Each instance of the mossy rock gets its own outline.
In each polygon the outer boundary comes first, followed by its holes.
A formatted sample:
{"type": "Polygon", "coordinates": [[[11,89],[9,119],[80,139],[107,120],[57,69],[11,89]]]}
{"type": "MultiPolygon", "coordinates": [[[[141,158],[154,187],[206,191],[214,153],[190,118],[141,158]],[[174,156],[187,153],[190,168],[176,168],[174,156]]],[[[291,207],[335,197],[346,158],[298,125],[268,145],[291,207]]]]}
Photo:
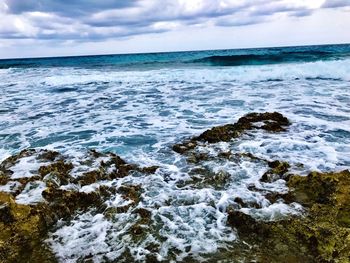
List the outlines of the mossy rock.
{"type": "Polygon", "coordinates": [[[45,220],[43,220],[43,212],[38,213],[38,212],[30,206],[16,204],[13,197],[11,195],[0,192],[0,204],[3,208],[0,211],[0,262],[56,262],[56,259],[43,242],[48,227],[45,220]]]}
{"type": "Polygon", "coordinates": [[[268,162],[268,165],[270,169],[266,172],[263,175],[260,180],[260,181],[265,182],[272,182],[281,179],[286,179],[284,175],[288,172],[288,170],[290,167],[289,163],[276,160],[277,161],[268,162]]]}
{"type": "Polygon", "coordinates": [[[232,124],[228,124],[220,126],[214,127],[204,132],[198,136],[192,138],[182,143],[177,144],[173,145],[172,149],[177,153],[184,154],[197,147],[198,142],[214,143],[231,141],[232,139],[240,137],[244,132],[255,129],[260,129],[265,130],[271,132],[280,132],[285,131],[287,126],[290,125],[289,120],[280,113],[276,112],[269,113],[268,111],[264,113],[250,113],[240,118],[236,123],[232,124]],[[260,126],[255,123],[263,122],[264,124],[260,126]]]}
{"type": "Polygon", "coordinates": [[[294,175],[290,177],[288,183],[291,192],[287,194],[291,202],[298,202],[308,208],[306,215],[302,216],[293,216],[288,219],[272,222],[268,222],[257,220],[239,211],[229,212],[228,219],[228,224],[237,229],[240,238],[254,247],[254,251],[252,251],[257,262],[298,262],[350,262],[350,173],[348,170],[336,173],[311,173],[306,177],[294,175]]]}

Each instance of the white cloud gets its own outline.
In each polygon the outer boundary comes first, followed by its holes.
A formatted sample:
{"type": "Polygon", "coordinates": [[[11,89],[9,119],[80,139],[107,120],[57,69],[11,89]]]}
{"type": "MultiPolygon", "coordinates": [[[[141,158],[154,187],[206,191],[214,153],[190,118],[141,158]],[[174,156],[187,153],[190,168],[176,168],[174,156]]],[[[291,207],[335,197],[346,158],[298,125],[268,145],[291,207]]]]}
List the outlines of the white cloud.
{"type": "MultiPolygon", "coordinates": [[[[188,36],[187,32],[200,29],[212,33],[214,28],[217,32],[222,26],[228,31],[236,31],[238,27],[246,30],[253,25],[272,28],[272,25],[281,23],[284,19],[293,22],[315,16],[314,14],[323,11],[333,15],[335,10],[341,15],[350,5],[350,0],[200,0],[144,0],[122,1],[108,0],[104,1],[92,0],[0,0],[0,41],[12,42],[14,47],[28,42],[22,40],[30,39],[42,46],[56,44],[56,48],[60,45],[66,47],[67,43],[83,43],[121,41],[134,38],[152,34],[152,39],[158,34],[165,37],[165,32],[173,35],[182,33],[184,42],[188,36]]],[[[318,21],[323,26],[324,21],[318,21]]],[[[228,36],[222,36],[223,40],[228,36]]]]}

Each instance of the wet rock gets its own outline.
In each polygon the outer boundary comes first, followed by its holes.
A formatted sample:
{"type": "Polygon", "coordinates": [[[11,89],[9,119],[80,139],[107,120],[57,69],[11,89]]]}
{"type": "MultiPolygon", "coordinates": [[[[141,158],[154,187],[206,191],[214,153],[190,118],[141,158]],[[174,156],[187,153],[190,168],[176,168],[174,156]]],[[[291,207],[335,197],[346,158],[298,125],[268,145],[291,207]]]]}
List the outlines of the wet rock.
{"type": "Polygon", "coordinates": [[[96,170],[92,171],[90,171],[85,173],[81,176],[80,176],[72,182],[82,185],[81,186],[89,185],[94,183],[99,180],[103,179],[103,173],[100,172],[102,171],[96,170]]]}
{"type": "Polygon", "coordinates": [[[141,195],[141,187],[137,185],[132,185],[128,186],[124,185],[117,189],[117,191],[120,195],[121,193],[125,199],[131,200],[135,203],[138,203],[141,195]]]}
{"type": "Polygon", "coordinates": [[[105,154],[99,152],[94,149],[90,149],[89,151],[89,155],[90,153],[95,159],[106,156],[105,154]]]}
{"type": "Polygon", "coordinates": [[[16,204],[12,196],[4,193],[0,193],[0,204],[3,208],[1,212],[0,229],[0,262],[56,262],[55,258],[47,248],[43,242],[43,239],[47,230],[47,226],[42,213],[37,213],[29,206],[16,204]]]}
{"type": "Polygon", "coordinates": [[[268,231],[263,224],[258,221],[257,221],[250,216],[242,212],[233,210],[229,210],[228,213],[227,223],[232,227],[237,229],[239,235],[245,236],[254,235],[256,236],[254,238],[258,237],[259,239],[263,239],[268,235],[268,231]]]}
{"type": "Polygon", "coordinates": [[[159,166],[148,166],[150,167],[145,167],[137,169],[142,173],[151,174],[154,174],[159,168],[159,166]]]}
{"type": "Polygon", "coordinates": [[[239,137],[242,133],[248,130],[255,129],[263,129],[269,131],[275,132],[280,131],[285,131],[284,126],[288,126],[290,123],[286,117],[281,114],[277,112],[270,113],[266,112],[267,113],[250,113],[242,117],[234,124],[229,124],[212,128],[212,129],[206,131],[194,139],[197,140],[212,143],[223,141],[230,141],[231,139],[239,137]],[[262,122],[266,123],[262,126],[254,126],[253,124],[257,122],[262,122]]]}
{"type": "Polygon", "coordinates": [[[14,222],[14,217],[11,212],[11,210],[9,204],[5,203],[4,204],[0,204],[0,222],[4,223],[6,225],[10,223],[14,222]]]}
{"type": "Polygon", "coordinates": [[[189,175],[191,176],[191,180],[178,182],[177,185],[179,188],[190,185],[195,186],[195,187],[200,189],[201,188],[211,187],[215,189],[220,189],[224,187],[230,179],[231,177],[230,173],[221,170],[221,171],[216,172],[216,173],[207,168],[203,167],[195,167],[189,171],[189,175]]]}
{"type": "Polygon", "coordinates": [[[197,137],[196,136],[195,140],[202,141],[210,143],[215,143],[223,141],[226,142],[230,141],[231,139],[239,137],[243,132],[245,130],[247,130],[251,128],[250,124],[246,124],[248,125],[243,127],[238,128],[236,125],[232,124],[228,124],[222,126],[214,127],[211,129],[206,131],[197,137]]]}
{"type": "Polygon", "coordinates": [[[12,180],[17,181],[20,183],[24,186],[28,183],[31,182],[37,181],[41,179],[42,177],[38,175],[34,176],[28,177],[26,177],[15,179],[12,180]]]}
{"type": "Polygon", "coordinates": [[[5,172],[0,171],[0,185],[6,185],[9,180],[9,176],[4,173],[5,172]]]}
{"type": "Polygon", "coordinates": [[[285,179],[285,176],[283,176],[287,173],[290,166],[287,162],[275,161],[271,161],[273,162],[268,162],[268,165],[270,168],[266,173],[265,172],[260,180],[260,181],[265,182],[272,182],[281,179],[285,179]]]}
{"type": "Polygon", "coordinates": [[[127,176],[133,171],[137,171],[138,169],[138,167],[136,165],[132,164],[120,164],[117,169],[110,173],[110,178],[113,179],[123,178],[127,176]]]}
{"type": "MultiPolygon", "coordinates": [[[[308,208],[306,216],[295,216],[283,220],[271,222],[258,221],[251,217],[238,211],[229,211],[227,223],[236,229],[241,239],[254,247],[254,258],[259,262],[349,262],[350,256],[350,172],[346,170],[338,173],[311,173],[307,176],[300,176],[294,175],[289,178],[288,185],[290,189],[289,193],[274,197],[275,200],[282,197],[292,202],[298,202],[308,208]]],[[[274,167],[279,167],[279,165],[270,165],[274,167]]]]}
{"type": "Polygon", "coordinates": [[[232,157],[233,153],[230,151],[226,151],[228,152],[220,152],[218,155],[219,158],[230,159],[232,157]]]}
{"type": "Polygon", "coordinates": [[[64,160],[60,160],[56,162],[45,166],[41,166],[38,171],[39,174],[43,177],[51,173],[51,174],[55,174],[59,179],[61,184],[63,185],[68,184],[69,180],[69,173],[73,168],[73,164],[68,162],[62,161],[64,160]]]}
{"type": "Polygon", "coordinates": [[[228,124],[221,126],[214,127],[204,132],[198,136],[179,144],[175,144],[172,148],[175,152],[182,154],[186,153],[191,150],[195,148],[198,144],[198,142],[216,143],[221,142],[227,142],[239,137],[245,132],[249,130],[258,129],[265,130],[271,132],[280,132],[286,130],[286,126],[290,125],[289,120],[281,114],[277,112],[273,112],[271,113],[268,112],[264,113],[250,113],[240,118],[236,123],[232,124],[228,124]],[[261,122],[265,123],[262,125],[255,125],[261,122]]]}
{"type": "Polygon", "coordinates": [[[189,140],[191,141],[186,141],[182,143],[173,145],[172,149],[176,152],[182,154],[183,154],[193,149],[197,146],[197,142],[194,140],[189,140]]]}
{"type": "Polygon", "coordinates": [[[41,160],[51,161],[51,162],[55,161],[56,158],[60,156],[60,154],[58,152],[49,150],[42,150],[40,154],[38,155],[38,159],[41,160]]]}
{"type": "Polygon", "coordinates": [[[0,170],[5,171],[6,171],[11,167],[13,166],[22,158],[31,156],[36,153],[36,151],[32,149],[27,149],[23,150],[19,153],[11,156],[7,158],[3,161],[1,162],[0,166],[0,170]]]}
{"type": "MultiPolygon", "coordinates": [[[[108,212],[111,216],[116,213],[124,213],[138,204],[141,194],[141,186],[125,185],[118,188],[102,186],[91,192],[78,192],[77,187],[60,188],[70,183],[80,184],[80,186],[90,185],[102,180],[108,180],[121,178],[127,176],[132,172],[137,171],[143,173],[153,173],[159,168],[155,166],[141,168],[133,164],[129,164],[118,156],[112,153],[103,154],[93,150],[89,152],[89,156],[79,162],[85,167],[90,165],[96,169],[88,172],[82,172],[80,176],[73,178],[70,173],[74,165],[57,152],[45,150],[26,150],[8,158],[0,164],[0,183],[7,183],[11,175],[10,168],[25,157],[32,156],[41,161],[45,161],[45,165],[43,165],[29,177],[23,177],[13,180],[20,185],[19,189],[12,195],[0,192],[0,238],[0,262],[56,262],[55,258],[43,242],[48,232],[60,219],[69,220],[75,216],[77,212],[83,212],[91,209],[97,212],[103,212],[108,218],[108,212]],[[47,188],[42,192],[43,202],[31,205],[20,205],[15,203],[15,198],[31,181],[44,181],[47,188]],[[117,207],[115,211],[109,211],[105,201],[118,192],[127,200],[131,200],[131,203],[123,207],[117,207]],[[102,156],[104,161],[97,162],[102,156]],[[101,164],[95,168],[96,164],[101,164]]],[[[150,220],[150,211],[141,208],[135,211],[140,215],[139,224],[147,224],[150,220]]],[[[135,227],[134,235],[138,234],[137,227],[135,227]]],[[[140,226],[141,230],[145,226],[140,226]]]]}
{"type": "MultiPolygon", "coordinates": [[[[310,206],[316,203],[323,204],[331,204],[334,200],[335,195],[337,188],[343,184],[339,184],[339,179],[342,179],[341,183],[350,183],[350,175],[349,171],[344,171],[340,173],[323,173],[311,172],[308,176],[304,177],[294,175],[289,178],[287,185],[293,190],[292,193],[295,200],[305,206],[310,206]]],[[[345,187],[341,187],[340,191],[345,191],[345,187]]],[[[343,194],[337,196],[338,198],[343,196],[343,194]]]]}
{"type": "Polygon", "coordinates": [[[55,212],[59,213],[59,216],[62,217],[70,216],[75,210],[80,209],[85,209],[89,207],[98,207],[102,202],[101,195],[97,192],[92,192],[88,193],[75,191],[68,191],[55,188],[49,187],[43,191],[42,195],[50,204],[50,206],[55,206],[59,205],[61,209],[63,204],[66,207],[60,211],[58,210],[55,212]],[[68,207],[69,215],[64,215],[67,210],[68,207]]]}
{"type": "Polygon", "coordinates": [[[134,213],[138,214],[139,216],[140,214],[141,219],[141,223],[143,224],[147,224],[149,223],[151,219],[152,213],[150,210],[143,208],[138,208],[134,210],[134,213]]]}
{"type": "Polygon", "coordinates": [[[234,203],[235,202],[242,208],[254,208],[258,209],[262,207],[257,203],[255,202],[247,202],[243,201],[243,199],[239,197],[237,197],[234,199],[234,203]]]}
{"type": "Polygon", "coordinates": [[[209,155],[206,153],[191,153],[191,154],[187,159],[187,161],[191,163],[196,163],[194,164],[201,162],[201,161],[205,161],[209,159],[209,155]]]}

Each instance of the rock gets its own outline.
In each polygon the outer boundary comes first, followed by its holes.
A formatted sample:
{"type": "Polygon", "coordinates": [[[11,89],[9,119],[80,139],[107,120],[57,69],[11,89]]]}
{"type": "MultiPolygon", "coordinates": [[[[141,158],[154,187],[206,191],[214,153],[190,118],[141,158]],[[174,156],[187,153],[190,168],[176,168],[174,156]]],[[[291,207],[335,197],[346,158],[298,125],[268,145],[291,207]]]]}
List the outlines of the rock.
{"type": "Polygon", "coordinates": [[[249,130],[256,129],[262,129],[271,132],[280,132],[286,130],[286,126],[290,125],[289,120],[281,114],[277,112],[271,113],[267,112],[265,113],[250,113],[240,118],[236,123],[232,124],[228,124],[221,126],[214,127],[204,132],[198,136],[179,144],[175,144],[172,148],[176,153],[184,154],[193,149],[198,145],[198,142],[205,142],[209,143],[226,142],[239,137],[245,132],[249,130]],[[265,125],[259,126],[253,124],[263,122],[265,125]]]}
{"type": "Polygon", "coordinates": [[[264,224],[257,221],[250,216],[242,212],[233,210],[229,210],[228,213],[227,223],[232,227],[236,228],[237,230],[239,235],[246,236],[254,235],[257,236],[253,238],[255,238],[264,239],[269,231],[265,229],[264,224]]]}
{"type": "Polygon", "coordinates": [[[77,183],[81,185],[82,186],[89,185],[94,183],[98,180],[100,180],[104,178],[103,173],[100,172],[102,171],[96,170],[92,171],[90,171],[85,173],[81,176],[80,176],[73,181],[75,183],[77,183]]]}
{"type": "Polygon", "coordinates": [[[53,174],[60,180],[60,184],[64,185],[69,183],[69,172],[73,169],[73,165],[72,163],[68,163],[62,160],[60,160],[56,162],[45,166],[41,166],[38,171],[39,174],[43,177],[49,174],[53,174]]]}
{"type": "Polygon", "coordinates": [[[142,173],[150,174],[154,174],[159,168],[159,166],[152,166],[148,167],[145,167],[137,169],[142,173]]]}
{"type": "Polygon", "coordinates": [[[268,162],[268,165],[270,168],[267,172],[266,171],[260,180],[260,181],[265,182],[272,182],[281,179],[285,179],[284,175],[287,173],[290,166],[287,162],[275,161],[271,161],[273,162],[268,162]]]}
{"type": "Polygon", "coordinates": [[[55,159],[59,156],[61,155],[58,152],[49,150],[42,150],[42,152],[38,155],[38,159],[42,160],[51,161],[51,162],[55,161],[55,159]]]}
{"type": "Polygon", "coordinates": [[[6,225],[11,223],[15,221],[14,216],[12,214],[10,207],[8,203],[3,203],[5,204],[0,204],[0,222],[4,223],[6,225]]]}
{"type": "Polygon", "coordinates": [[[234,202],[235,202],[242,208],[261,208],[261,207],[258,203],[254,202],[244,202],[242,198],[238,197],[237,196],[234,200],[234,202]]]}
{"type": "Polygon", "coordinates": [[[141,193],[141,187],[137,185],[138,186],[132,185],[128,186],[122,185],[124,186],[119,187],[117,191],[120,195],[121,193],[125,199],[127,199],[132,200],[136,205],[139,201],[139,200],[141,193]]]}
{"type": "Polygon", "coordinates": [[[56,261],[53,255],[47,248],[43,242],[47,228],[46,222],[44,219],[42,212],[37,212],[29,206],[16,204],[12,196],[4,193],[0,193],[0,206],[4,207],[1,209],[0,232],[0,261],[3,262],[57,262],[56,261]]]}
{"type": "Polygon", "coordinates": [[[172,149],[176,152],[182,154],[186,153],[187,152],[192,149],[193,149],[197,146],[197,142],[193,140],[189,140],[191,141],[186,141],[182,143],[173,145],[172,149]]]}
{"type": "Polygon", "coordinates": [[[191,163],[196,163],[194,164],[201,162],[201,161],[205,161],[209,159],[209,155],[206,153],[191,153],[191,154],[187,159],[187,161],[191,163]]]}
{"type": "Polygon", "coordinates": [[[145,224],[146,224],[150,223],[152,215],[152,212],[150,210],[143,208],[138,208],[133,211],[133,212],[138,214],[141,218],[141,219],[140,223],[145,224]]]}
{"type": "Polygon", "coordinates": [[[285,126],[291,125],[288,119],[281,114],[276,112],[271,113],[265,112],[267,113],[250,113],[242,117],[234,124],[229,124],[212,128],[212,129],[206,131],[194,139],[197,141],[203,141],[211,143],[214,143],[222,141],[230,141],[231,139],[239,137],[242,133],[248,130],[255,129],[263,129],[269,131],[275,132],[280,131],[285,131],[284,125],[285,126]],[[261,122],[264,121],[265,125],[261,126],[261,127],[252,125],[257,122],[261,122]]]}
{"type": "MultiPolygon", "coordinates": [[[[239,211],[228,211],[228,218],[227,223],[236,229],[241,239],[254,247],[253,254],[257,262],[350,262],[350,172],[346,170],[338,173],[311,173],[307,176],[302,176],[294,175],[290,177],[287,183],[290,188],[290,193],[274,197],[275,200],[281,197],[288,199],[289,202],[298,202],[308,208],[306,216],[295,216],[287,219],[271,222],[258,221],[251,217],[239,211]]],[[[280,166],[275,163],[269,166],[273,169],[280,166]]]]}
{"type": "Polygon", "coordinates": [[[7,158],[3,161],[1,162],[0,166],[0,170],[5,171],[7,170],[14,165],[22,158],[31,156],[36,153],[36,151],[32,149],[25,149],[27,150],[23,150],[19,153],[14,155],[7,158]]]}
{"type": "MultiPolygon", "coordinates": [[[[60,219],[71,220],[77,213],[93,209],[97,212],[103,212],[107,218],[112,218],[115,213],[124,213],[138,204],[141,196],[141,187],[133,185],[123,185],[117,189],[113,187],[101,186],[92,192],[80,192],[76,190],[64,190],[59,188],[69,183],[81,184],[81,186],[93,184],[100,180],[108,180],[122,178],[134,171],[145,173],[153,173],[159,168],[155,166],[141,168],[134,164],[129,164],[118,156],[112,153],[103,154],[93,150],[89,152],[87,159],[81,160],[80,164],[86,166],[95,165],[97,158],[104,157],[105,162],[101,161],[99,167],[94,170],[83,173],[75,178],[69,174],[75,166],[57,152],[45,150],[24,150],[19,153],[4,160],[0,165],[0,183],[6,184],[10,178],[11,173],[9,169],[24,157],[33,156],[39,160],[49,163],[43,165],[29,177],[22,177],[15,180],[21,184],[20,188],[12,195],[0,192],[0,262],[57,262],[55,258],[43,241],[47,238],[47,234],[60,219]],[[15,202],[15,196],[32,181],[44,181],[47,188],[41,193],[45,201],[34,205],[20,205],[15,202]],[[127,199],[133,202],[123,207],[107,208],[106,201],[117,192],[127,199]]],[[[140,215],[139,221],[132,232],[137,236],[140,231],[147,228],[143,224],[148,224],[151,219],[151,212],[146,209],[140,208],[134,211],[140,215]]],[[[77,189],[73,186],[65,189],[77,189]]]]}
{"type": "Polygon", "coordinates": [[[123,178],[129,175],[129,173],[133,171],[137,171],[138,169],[138,167],[136,165],[132,164],[121,164],[116,167],[118,168],[109,174],[110,178],[113,179],[123,178]]]}
{"type": "MultiPolygon", "coordinates": [[[[344,171],[339,173],[321,173],[311,172],[308,176],[304,177],[299,176],[295,175],[290,177],[287,184],[293,191],[292,191],[295,201],[300,203],[306,206],[310,206],[316,203],[323,204],[330,204],[335,200],[333,199],[338,187],[341,186],[340,182],[346,184],[350,185],[350,175],[349,171],[344,171]],[[339,182],[340,178],[342,180],[339,182]]],[[[341,191],[347,191],[350,195],[350,191],[346,190],[345,187],[341,187],[341,191]]],[[[341,196],[343,197],[342,193],[338,198],[341,196]]]]}
{"type": "Polygon", "coordinates": [[[0,170],[0,185],[6,185],[9,180],[9,176],[5,174],[5,173],[0,170]]]}

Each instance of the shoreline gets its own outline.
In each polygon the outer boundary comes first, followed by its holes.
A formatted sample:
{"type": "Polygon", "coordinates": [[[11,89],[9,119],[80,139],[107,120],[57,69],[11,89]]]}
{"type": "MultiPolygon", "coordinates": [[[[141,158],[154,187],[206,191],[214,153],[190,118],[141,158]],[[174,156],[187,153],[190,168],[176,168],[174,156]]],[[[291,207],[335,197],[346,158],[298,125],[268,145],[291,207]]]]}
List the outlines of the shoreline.
{"type": "MultiPolygon", "coordinates": [[[[273,183],[280,180],[285,181],[289,192],[268,191],[251,186],[251,191],[264,195],[269,205],[292,204],[301,204],[302,209],[296,205],[295,214],[286,215],[278,219],[268,220],[256,216],[253,212],[263,209],[262,204],[252,202],[236,197],[232,205],[226,207],[227,225],[237,232],[239,241],[230,241],[234,248],[219,255],[214,253],[211,257],[224,260],[235,254],[237,261],[241,259],[247,261],[257,258],[261,262],[329,262],[345,262],[350,258],[350,172],[318,173],[312,172],[307,176],[294,175],[289,173],[290,164],[282,160],[268,161],[248,153],[236,152],[222,152],[214,156],[198,153],[195,148],[222,141],[229,141],[240,136],[251,129],[261,129],[265,132],[272,133],[288,132],[289,121],[282,114],[275,113],[250,113],[239,119],[237,123],[213,128],[193,138],[173,146],[173,150],[184,156],[188,165],[193,166],[192,178],[184,184],[177,184],[180,189],[191,187],[205,187],[222,188],[226,183],[229,175],[225,173],[211,173],[202,163],[208,160],[219,162],[223,160],[255,162],[265,166],[265,172],[260,179],[261,183],[273,183]],[[202,165],[202,171],[196,168],[202,165]]],[[[0,192],[0,228],[4,229],[0,236],[0,259],[10,262],[14,262],[22,257],[30,262],[56,262],[56,259],[43,241],[48,239],[48,234],[57,228],[57,221],[63,217],[68,223],[79,214],[91,211],[113,221],[115,216],[126,213],[135,221],[128,229],[129,236],[135,244],[142,241],[153,230],[154,212],[161,207],[146,208],[141,205],[145,189],[140,185],[126,184],[121,181],[131,175],[146,176],[156,175],[159,166],[143,167],[129,163],[113,153],[100,153],[91,149],[80,165],[90,166],[90,171],[83,171],[77,176],[71,177],[70,172],[78,168],[58,152],[45,150],[32,150],[28,149],[3,161],[0,165],[0,184],[5,185],[10,181],[20,182],[19,188],[11,193],[0,192]],[[41,192],[42,199],[33,204],[18,204],[18,196],[27,189],[27,193],[32,190],[28,186],[41,181],[46,183],[41,192]],[[34,158],[42,164],[36,167],[37,171],[34,175],[17,177],[11,169],[25,158],[34,158]],[[113,196],[120,196],[121,200],[115,207],[109,203],[113,196]],[[80,188],[72,187],[68,184],[78,184],[80,188]]],[[[143,261],[150,262],[159,260],[159,246],[153,243],[143,261]]],[[[196,262],[195,258],[184,258],[183,261],[191,260],[196,262]]],[[[85,261],[92,257],[86,254],[85,261]]]]}

